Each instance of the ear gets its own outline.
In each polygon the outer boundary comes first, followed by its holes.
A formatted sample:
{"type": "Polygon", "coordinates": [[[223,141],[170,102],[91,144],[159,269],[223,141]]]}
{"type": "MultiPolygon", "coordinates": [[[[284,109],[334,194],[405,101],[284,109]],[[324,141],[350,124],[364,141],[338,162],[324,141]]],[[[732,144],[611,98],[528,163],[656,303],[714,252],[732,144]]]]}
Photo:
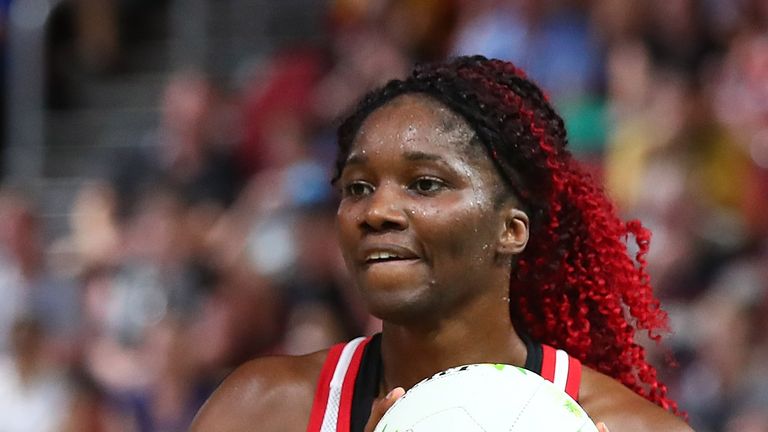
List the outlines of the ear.
{"type": "Polygon", "coordinates": [[[510,207],[503,210],[504,228],[498,246],[497,252],[504,255],[515,255],[521,253],[527,244],[529,237],[529,219],[526,213],[514,207],[510,207]]]}

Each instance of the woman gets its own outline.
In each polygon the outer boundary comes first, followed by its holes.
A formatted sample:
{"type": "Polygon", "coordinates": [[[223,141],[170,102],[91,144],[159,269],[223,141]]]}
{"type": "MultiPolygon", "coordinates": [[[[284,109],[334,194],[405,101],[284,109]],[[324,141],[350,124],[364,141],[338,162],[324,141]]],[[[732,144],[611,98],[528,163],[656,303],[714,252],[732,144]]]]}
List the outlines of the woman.
{"type": "Polygon", "coordinates": [[[259,358],[241,367],[228,378],[202,410],[192,428],[197,431],[262,431],[371,430],[386,408],[406,389],[436,372],[456,365],[484,362],[505,363],[532,368],[573,394],[596,422],[603,422],[615,431],[685,431],[690,429],[670,412],[677,409],[634,339],[636,329],[653,331],[664,326],[666,318],[648,283],[643,256],[648,248],[649,235],[637,222],[623,223],[616,216],[613,207],[567,152],[564,124],[539,89],[511,64],[480,57],[461,57],[449,63],[418,67],[406,81],[395,80],[369,95],[340,128],[336,184],[342,193],[337,220],[344,259],[372,314],[384,320],[382,334],[302,357],[259,358]],[[640,249],[635,261],[629,256],[624,241],[633,234],[640,249]]]}

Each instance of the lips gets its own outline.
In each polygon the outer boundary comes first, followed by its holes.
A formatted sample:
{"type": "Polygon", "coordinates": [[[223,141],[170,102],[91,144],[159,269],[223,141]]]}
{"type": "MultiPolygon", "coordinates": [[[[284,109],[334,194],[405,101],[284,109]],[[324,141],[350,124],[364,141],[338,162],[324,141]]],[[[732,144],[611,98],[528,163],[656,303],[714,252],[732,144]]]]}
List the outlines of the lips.
{"type": "Polygon", "coordinates": [[[418,254],[408,247],[392,244],[371,244],[362,248],[358,258],[360,262],[366,265],[394,262],[412,261],[420,258],[418,254]]]}

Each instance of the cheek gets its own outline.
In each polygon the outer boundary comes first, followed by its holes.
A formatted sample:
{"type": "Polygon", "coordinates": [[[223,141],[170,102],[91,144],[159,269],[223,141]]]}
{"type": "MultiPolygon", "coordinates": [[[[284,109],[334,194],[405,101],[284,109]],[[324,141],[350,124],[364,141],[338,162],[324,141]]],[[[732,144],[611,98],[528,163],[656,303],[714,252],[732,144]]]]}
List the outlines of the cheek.
{"type": "Polygon", "coordinates": [[[489,216],[491,211],[480,201],[463,202],[454,206],[434,208],[425,213],[424,222],[428,227],[429,236],[435,246],[435,257],[439,259],[438,251],[442,251],[441,255],[453,260],[459,259],[464,260],[481,260],[490,255],[492,240],[493,242],[494,223],[489,216]]]}
{"type": "Polygon", "coordinates": [[[336,221],[336,228],[338,240],[343,254],[346,258],[348,254],[348,250],[351,248],[354,241],[357,236],[357,232],[358,218],[347,205],[341,204],[337,212],[336,221]]]}

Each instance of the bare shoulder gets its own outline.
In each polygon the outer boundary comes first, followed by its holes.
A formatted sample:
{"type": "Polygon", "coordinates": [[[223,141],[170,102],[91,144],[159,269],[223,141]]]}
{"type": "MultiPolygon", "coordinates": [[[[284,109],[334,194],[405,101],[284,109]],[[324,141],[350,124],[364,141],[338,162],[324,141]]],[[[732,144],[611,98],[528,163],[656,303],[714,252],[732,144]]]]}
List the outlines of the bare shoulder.
{"type": "Polygon", "coordinates": [[[678,432],[691,432],[692,430],[683,420],[641,397],[614,379],[592,369],[585,367],[583,371],[579,402],[595,422],[604,422],[611,431],[622,432],[663,431],[678,432]]]}
{"type": "Polygon", "coordinates": [[[267,357],[253,360],[237,368],[221,385],[204,405],[196,417],[191,427],[191,432],[205,432],[209,431],[226,432],[253,431],[255,427],[262,431],[306,431],[318,378],[328,351],[322,351],[304,356],[283,356],[267,357]]]}

